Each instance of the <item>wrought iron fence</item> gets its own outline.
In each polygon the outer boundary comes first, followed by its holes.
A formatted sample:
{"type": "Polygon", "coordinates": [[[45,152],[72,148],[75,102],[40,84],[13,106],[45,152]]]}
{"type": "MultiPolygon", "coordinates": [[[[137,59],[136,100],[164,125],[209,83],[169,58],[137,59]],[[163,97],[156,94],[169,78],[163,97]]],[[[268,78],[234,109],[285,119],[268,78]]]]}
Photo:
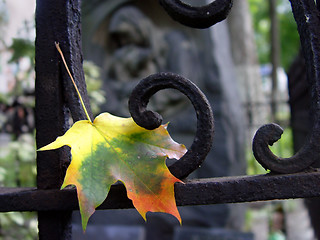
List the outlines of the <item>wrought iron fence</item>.
{"type": "MultiPolygon", "coordinates": [[[[267,175],[227,177],[192,180],[185,180],[185,184],[177,183],[175,187],[177,206],[245,202],[280,199],[320,197],[320,172],[310,166],[320,160],[320,117],[320,66],[319,62],[320,50],[320,33],[319,4],[313,0],[291,0],[293,13],[297,23],[307,67],[307,74],[312,90],[312,113],[314,124],[311,136],[302,149],[294,157],[283,159],[276,156],[267,147],[280,138],[282,131],[278,125],[270,124],[262,126],[257,132],[253,141],[253,153],[262,166],[272,172],[267,175]]],[[[75,121],[85,118],[82,113],[80,103],[68,80],[67,73],[63,70],[53,43],[60,42],[67,60],[70,64],[70,69],[75,78],[88,109],[89,107],[82,67],[80,12],[80,0],[37,0],[36,17],[36,116],[36,135],[37,147],[41,147],[53,141],[58,134],[62,135],[68,127],[67,107],[75,121]]],[[[76,193],[74,189],[59,190],[70,159],[67,147],[58,150],[37,153],[37,188],[0,188],[0,212],[19,211],[37,211],[39,222],[39,239],[71,239],[71,211],[78,209],[76,193]]],[[[205,97],[197,87],[184,77],[169,73],[162,73],[149,76],[136,87],[131,96],[129,106],[132,115],[137,124],[149,129],[157,127],[161,122],[161,116],[146,109],[149,98],[158,91],[165,88],[175,88],[188,96],[194,106],[198,119],[196,136],[193,144],[182,160],[173,165],[170,169],[175,176],[184,178],[201,165],[211,145],[213,134],[213,116],[209,105],[205,97]]],[[[192,7],[183,3],[179,0],[158,0],[172,18],[190,27],[205,28],[225,19],[232,6],[232,0],[217,0],[203,7],[192,7]]],[[[127,198],[124,186],[116,183],[112,188],[106,200],[98,209],[132,208],[132,202],[127,198]]]]}

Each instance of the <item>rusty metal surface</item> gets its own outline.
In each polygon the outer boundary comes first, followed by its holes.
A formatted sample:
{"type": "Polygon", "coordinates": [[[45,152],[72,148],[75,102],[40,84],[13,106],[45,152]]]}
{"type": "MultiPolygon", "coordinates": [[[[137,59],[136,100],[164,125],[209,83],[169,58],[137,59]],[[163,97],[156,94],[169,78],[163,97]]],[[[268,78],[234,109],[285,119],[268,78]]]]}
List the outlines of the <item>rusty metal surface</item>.
{"type": "MultiPolygon", "coordinates": [[[[59,135],[63,135],[68,128],[69,115],[68,110],[69,109],[74,120],[84,119],[85,115],[81,107],[79,99],[63,66],[60,62],[60,58],[54,43],[58,41],[63,50],[71,71],[74,76],[85,103],[88,104],[82,66],[80,12],[80,0],[37,0],[36,9],[36,77],[35,90],[36,104],[35,111],[36,133],[36,139],[37,149],[55,140],[59,135]]],[[[67,147],[55,151],[37,152],[37,187],[40,189],[59,189],[63,181],[64,175],[70,159],[70,154],[67,147]]],[[[51,212],[44,209],[38,213],[39,227],[39,239],[52,239],[56,240],[61,239],[71,239],[71,211],[58,212],[51,212]]],[[[42,199],[42,201],[48,201],[48,199],[42,199]]],[[[10,205],[10,196],[8,202],[10,205]]]]}
{"type": "Polygon", "coordinates": [[[197,28],[201,29],[210,27],[219,22],[224,20],[227,16],[232,8],[233,0],[216,0],[211,3],[204,6],[197,7],[191,6],[187,4],[180,0],[158,0],[161,5],[173,19],[188,27],[197,28]]]}
{"type": "Polygon", "coordinates": [[[303,171],[314,163],[320,161],[320,76],[320,63],[319,59],[320,53],[320,32],[319,25],[320,27],[319,11],[315,4],[315,0],[291,0],[293,14],[297,23],[299,35],[300,35],[301,45],[306,64],[307,78],[311,87],[312,91],[311,95],[312,99],[311,109],[313,118],[313,128],[310,136],[302,148],[291,158],[281,158],[274,155],[269,149],[268,145],[271,145],[280,138],[282,131],[278,125],[272,124],[262,126],[257,132],[253,141],[253,153],[258,162],[260,162],[263,167],[277,173],[290,173],[303,171]]]}
{"type": "MultiPolygon", "coordinates": [[[[268,146],[272,146],[276,141],[280,139],[281,135],[283,132],[282,128],[276,124],[266,124],[259,128],[254,137],[253,142],[253,152],[255,157],[260,164],[266,169],[268,169],[275,173],[290,173],[299,172],[311,167],[312,164],[319,159],[320,153],[320,141],[316,141],[313,139],[309,142],[296,154],[290,158],[282,158],[275,155],[271,151],[268,146]]],[[[316,135],[315,131],[312,135],[316,135]]]]}
{"type": "Polygon", "coordinates": [[[157,92],[164,89],[171,88],[178,90],[187,96],[193,105],[197,116],[197,128],[194,140],[187,153],[179,160],[169,167],[172,174],[181,179],[186,177],[195,170],[202,164],[211,148],[213,139],[214,131],[213,113],[210,104],[205,96],[198,87],[189,80],[177,74],[171,73],[160,73],[151,75],[140,81],[140,82],[133,90],[129,100],[129,111],[135,122],[142,127],[149,129],[154,129],[160,126],[162,118],[159,114],[148,110],[146,108],[150,98],[157,92]]]}
{"type": "MultiPolygon", "coordinates": [[[[59,42],[86,104],[89,110],[83,74],[82,65],[80,18],[80,0],[37,0],[36,19],[36,109],[37,147],[42,147],[64,133],[68,127],[67,121],[68,117],[67,110],[68,107],[74,120],[84,119],[85,115],[82,110],[79,100],[63,67],[59,62],[59,57],[54,45],[54,41],[59,42]]],[[[60,150],[37,153],[38,189],[0,189],[0,211],[39,211],[39,239],[71,239],[71,211],[79,208],[75,189],[59,190],[69,161],[69,154],[66,148],[60,150]]],[[[264,167],[278,173],[289,173],[302,171],[307,168],[315,161],[320,161],[320,66],[319,59],[320,53],[319,4],[316,8],[314,0],[290,0],[295,18],[297,22],[303,50],[307,65],[308,78],[312,86],[312,105],[314,125],[311,136],[305,146],[292,158],[285,159],[277,157],[270,152],[268,146],[279,139],[282,130],[276,125],[265,125],[258,131],[253,143],[254,154],[264,167]]],[[[258,201],[279,199],[320,197],[320,176],[319,171],[288,174],[274,174],[255,176],[246,176],[191,180],[183,184],[177,183],[175,187],[177,205],[183,206],[258,201]]],[[[182,178],[187,176],[201,164],[210,148],[213,134],[213,120],[211,110],[204,96],[199,98],[199,92],[194,85],[191,91],[182,89],[191,87],[182,77],[166,73],[158,75],[153,75],[142,81],[131,99],[131,108],[133,115],[137,122],[142,118],[149,99],[157,91],[168,87],[178,89],[187,95],[194,104],[198,119],[198,131],[193,145],[184,158],[169,168],[176,176],[182,178]],[[167,83],[160,83],[164,78],[167,83]]],[[[159,0],[162,5],[174,19],[190,27],[205,28],[225,19],[232,5],[232,0],[216,0],[204,7],[191,7],[178,0],[159,0]]],[[[119,184],[112,187],[107,199],[98,209],[132,208],[132,202],[128,199],[123,185],[119,184]]],[[[158,115],[156,124],[149,128],[153,128],[161,122],[158,115]]]]}
{"type": "MultiPolygon", "coordinates": [[[[320,185],[320,172],[316,172],[289,174],[274,174],[251,176],[227,177],[206,179],[190,180],[184,184],[178,183],[175,186],[175,192],[177,205],[181,206],[192,205],[201,205],[227,203],[233,203],[270,200],[279,199],[302,198],[311,198],[320,196],[320,188],[316,187],[320,185]]],[[[11,189],[5,188],[0,188],[0,212],[17,211],[59,211],[74,210],[78,209],[78,203],[75,189],[69,189],[59,190],[55,189],[49,190],[39,190],[32,188],[11,189]]],[[[109,209],[132,208],[132,202],[127,197],[125,189],[122,184],[113,185],[107,198],[98,209],[109,209]]]]}
{"type": "MultiPolygon", "coordinates": [[[[67,130],[68,126],[66,110],[63,93],[63,84],[61,80],[61,72],[59,68],[59,64],[53,40],[55,38],[52,31],[55,27],[53,15],[59,16],[58,10],[52,5],[56,4],[51,1],[42,1],[38,0],[36,10],[36,81],[35,85],[36,105],[35,109],[36,141],[37,147],[39,148],[55,140],[56,136],[62,134],[67,130]]],[[[50,189],[54,188],[58,189],[61,185],[65,171],[65,167],[69,161],[69,154],[65,148],[48,152],[37,152],[37,187],[40,189],[50,189]]],[[[71,239],[71,225],[67,224],[71,219],[69,210],[61,214],[47,211],[45,212],[38,212],[39,230],[39,239],[71,239]],[[57,219],[65,219],[61,222],[57,219]]],[[[11,204],[10,197],[8,197],[8,204],[11,204]]],[[[55,20],[59,23],[59,17],[55,20]]]]}

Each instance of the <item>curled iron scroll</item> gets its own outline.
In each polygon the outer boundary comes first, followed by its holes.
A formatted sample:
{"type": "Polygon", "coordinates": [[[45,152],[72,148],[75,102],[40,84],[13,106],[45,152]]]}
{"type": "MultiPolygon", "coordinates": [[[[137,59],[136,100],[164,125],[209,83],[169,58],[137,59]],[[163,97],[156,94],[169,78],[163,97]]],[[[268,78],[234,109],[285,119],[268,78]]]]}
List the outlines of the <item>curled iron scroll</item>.
{"type": "Polygon", "coordinates": [[[300,151],[290,158],[282,158],[278,157],[272,153],[268,146],[274,143],[279,140],[283,131],[279,125],[275,124],[268,124],[259,128],[259,129],[255,135],[253,142],[253,152],[255,157],[258,161],[265,169],[269,169],[273,172],[278,173],[293,173],[301,171],[307,169],[311,165],[317,160],[319,160],[320,154],[319,127],[316,134],[314,132],[309,140],[300,151]]]}
{"type": "Polygon", "coordinates": [[[210,150],[212,144],[214,131],[213,114],[209,103],[205,96],[198,87],[189,80],[179,75],[171,73],[158,73],[149,76],[139,82],[139,83],[134,89],[129,99],[129,110],[132,117],[136,123],[140,126],[150,130],[159,127],[162,121],[162,117],[157,113],[146,109],[150,98],[157,92],[163,89],[172,88],[178,90],[184,94],[189,98],[195,109],[197,118],[197,129],[193,143],[184,156],[169,167],[172,174],[181,179],[186,177],[201,165],[210,150]]]}
{"type": "Polygon", "coordinates": [[[160,3],[170,16],[175,20],[179,22],[184,25],[194,28],[198,28],[200,29],[207,28],[225,19],[230,11],[234,0],[216,0],[211,3],[207,5],[198,7],[194,7],[182,2],[181,0],[159,0],[160,3]]]}
{"type": "Polygon", "coordinates": [[[291,2],[293,13],[298,26],[298,31],[300,35],[301,44],[306,63],[307,73],[307,77],[311,85],[312,91],[312,104],[311,108],[313,115],[313,128],[307,142],[304,145],[292,158],[280,158],[274,155],[267,146],[272,144],[279,139],[282,133],[282,129],[277,124],[270,124],[262,126],[257,132],[253,140],[253,152],[256,159],[264,168],[269,169],[273,172],[282,173],[292,173],[302,171],[310,167],[315,162],[320,160],[320,57],[320,38],[319,40],[320,32],[319,10],[316,8],[314,0],[290,0],[291,2]]]}

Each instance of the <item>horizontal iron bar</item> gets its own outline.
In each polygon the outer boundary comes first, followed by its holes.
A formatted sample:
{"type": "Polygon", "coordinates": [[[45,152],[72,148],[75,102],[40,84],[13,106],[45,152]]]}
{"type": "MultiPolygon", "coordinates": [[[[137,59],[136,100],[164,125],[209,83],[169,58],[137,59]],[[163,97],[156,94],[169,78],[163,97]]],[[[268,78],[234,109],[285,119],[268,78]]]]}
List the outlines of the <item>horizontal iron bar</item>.
{"type": "MultiPolygon", "coordinates": [[[[320,197],[320,172],[315,170],[314,172],[303,173],[274,175],[272,174],[249,176],[226,177],[205,179],[189,180],[184,183],[176,183],[175,190],[177,205],[181,206],[192,205],[202,205],[226,203],[233,203],[283,199],[320,197]]],[[[76,190],[71,188],[62,190],[40,190],[33,188],[0,188],[0,212],[19,211],[44,211],[67,210],[77,210],[78,206],[76,190]]],[[[131,208],[133,203],[126,196],[125,187],[121,184],[115,184],[111,189],[107,198],[98,209],[108,209],[131,208]]]]}

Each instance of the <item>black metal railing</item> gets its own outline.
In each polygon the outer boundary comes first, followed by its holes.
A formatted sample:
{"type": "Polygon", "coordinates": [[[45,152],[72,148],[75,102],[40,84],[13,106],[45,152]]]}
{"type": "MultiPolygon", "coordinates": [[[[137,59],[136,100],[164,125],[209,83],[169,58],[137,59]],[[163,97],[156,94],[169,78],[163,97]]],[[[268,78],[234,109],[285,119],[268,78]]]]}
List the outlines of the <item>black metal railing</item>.
{"type": "MultiPolygon", "coordinates": [[[[312,109],[314,125],[311,136],[302,149],[291,158],[283,159],[272,154],[267,146],[278,140],[282,132],[281,128],[274,124],[262,126],[258,131],[253,142],[254,155],[264,168],[272,170],[270,174],[254,176],[244,176],[189,180],[185,180],[185,184],[176,183],[175,187],[177,206],[244,202],[279,199],[320,197],[320,172],[310,167],[313,163],[320,160],[320,117],[320,76],[319,9],[314,0],[291,0],[293,13],[297,23],[307,67],[307,73],[312,89],[312,109]]],[[[36,126],[37,133],[36,138],[38,148],[52,142],[58,135],[62,135],[68,127],[68,108],[74,120],[84,119],[78,98],[70,84],[66,73],[60,62],[54,43],[59,41],[88,109],[89,107],[82,67],[80,12],[80,0],[37,0],[36,19],[36,126]]],[[[59,190],[67,167],[71,158],[67,148],[37,153],[37,188],[0,188],[0,211],[37,211],[39,215],[39,239],[71,239],[71,212],[79,208],[75,189],[59,190]]],[[[146,110],[149,98],[158,91],[165,88],[175,88],[187,95],[193,104],[197,114],[198,124],[194,142],[186,155],[170,168],[174,175],[183,179],[200,166],[211,146],[213,135],[213,115],[207,100],[198,88],[184,77],[169,73],[162,73],[149,76],[136,87],[131,96],[129,106],[132,115],[136,123],[151,130],[161,123],[161,115],[146,110]]],[[[178,0],[158,0],[172,18],[190,27],[205,28],[225,19],[232,5],[232,0],[217,0],[203,7],[191,7],[178,0]]],[[[116,183],[112,188],[106,200],[98,209],[131,208],[133,203],[127,198],[124,186],[116,183]]]]}

